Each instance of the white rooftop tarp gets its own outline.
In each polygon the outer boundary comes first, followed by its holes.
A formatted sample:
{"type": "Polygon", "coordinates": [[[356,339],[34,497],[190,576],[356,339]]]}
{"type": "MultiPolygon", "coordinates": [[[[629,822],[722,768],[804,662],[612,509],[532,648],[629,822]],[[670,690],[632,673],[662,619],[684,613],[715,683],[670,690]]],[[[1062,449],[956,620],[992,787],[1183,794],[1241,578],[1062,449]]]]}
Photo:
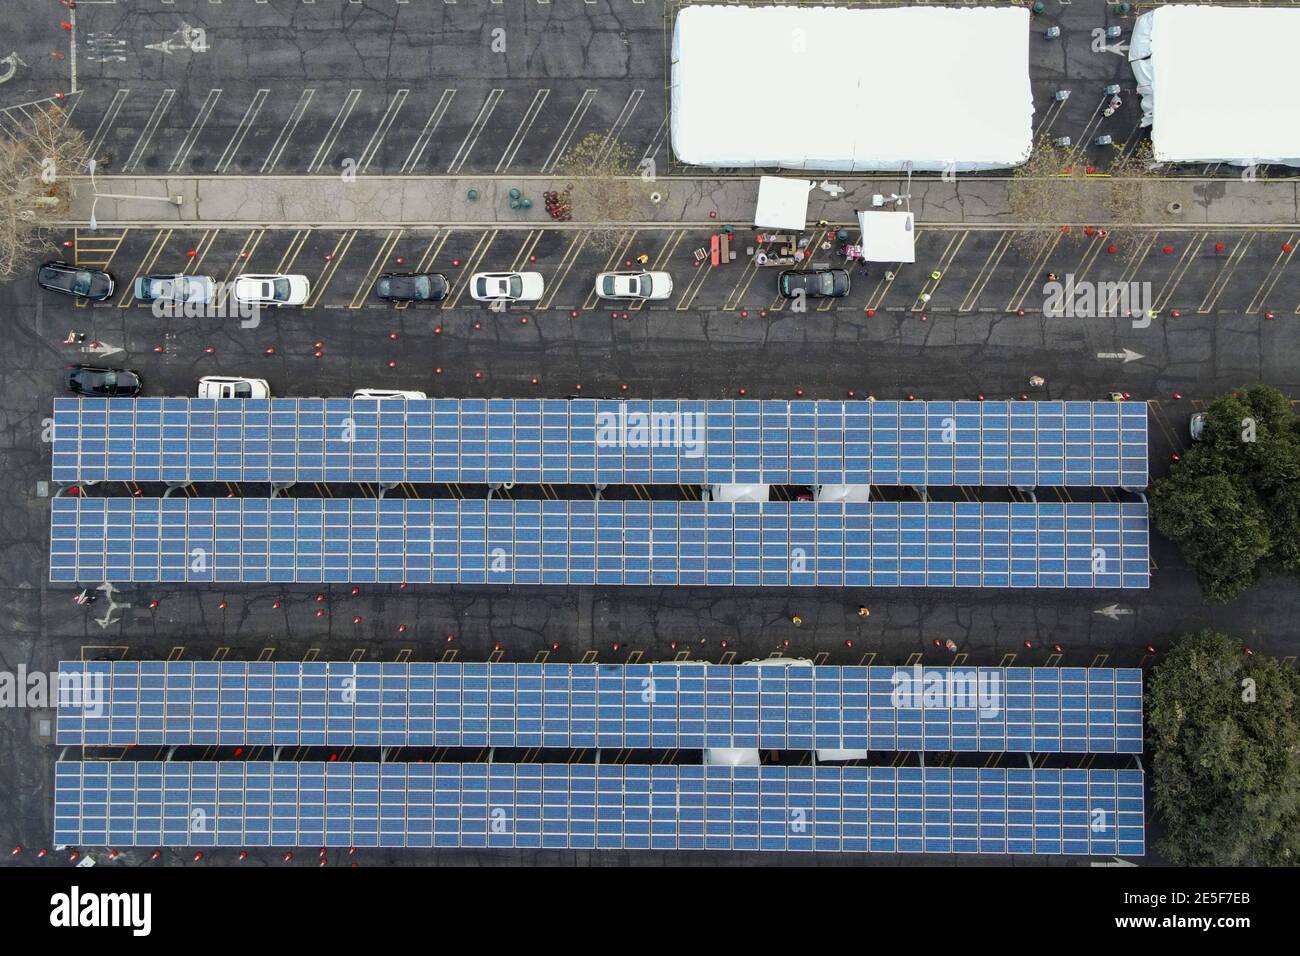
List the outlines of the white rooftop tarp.
{"type": "Polygon", "coordinates": [[[857,217],[861,229],[863,256],[865,261],[911,263],[915,261],[914,248],[915,238],[914,221],[912,212],[886,211],[857,211],[857,217]]]}
{"type": "Polygon", "coordinates": [[[1222,162],[1237,165],[1276,163],[1300,166],[1300,97],[1295,90],[1295,64],[1300,51],[1300,9],[1200,7],[1180,5],[1160,7],[1138,18],[1129,54],[1142,98],[1145,125],[1151,125],[1154,159],[1167,162],[1222,162]]]}
{"type": "Polygon", "coordinates": [[[803,230],[806,226],[810,190],[814,185],[814,181],[768,176],[761,176],[754,220],[755,227],[796,230],[803,230]]]}
{"type": "Polygon", "coordinates": [[[1011,167],[1028,159],[1033,138],[1033,106],[1028,69],[1029,11],[1024,8],[897,8],[689,6],[676,16],[672,46],[671,141],[675,158],[683,163],[719,167],[776,167],[844,171],[898,170],[910,162],[917,171],[962,171],[1011,167]]]}

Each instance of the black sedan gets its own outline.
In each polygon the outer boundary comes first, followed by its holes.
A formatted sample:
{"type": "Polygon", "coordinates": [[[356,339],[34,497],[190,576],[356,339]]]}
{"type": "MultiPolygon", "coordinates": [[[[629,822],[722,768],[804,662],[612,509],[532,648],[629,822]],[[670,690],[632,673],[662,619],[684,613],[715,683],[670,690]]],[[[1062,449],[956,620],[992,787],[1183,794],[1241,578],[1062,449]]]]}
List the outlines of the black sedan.
{"type": "Polygon", "coordinates": [[[787,270],[780,273],[778,281],[778,290],[781,295],[791,298],[800,293],[811,298],[836,298],[848,295],[850,288],[850,278],[848,272],[842,269],[824,269],[805,271],[787,270]]]}
{"type": "Polygon", "coordinates": [[[389,301],[437,301],[445,298],[449,290],[449,282],[444,275],[436,273],[387,273],[379,276],[375,286],[375,293],[379,298],[389,301]]]}
{"type": "Polygon", "coordinates": [[[51,291],[98,301],[107,299],[113,294],[115,287],[114,281],[108,273],[101,270],[80,267],[60,261],[50,261],[42,265],[38,271],[37,278],[38,285],[42,288],[51,291]]]}
{"type": "Polygon", "coordinates": [[[77,365],[68,367],[65,385],[69,391],[82,395],[107,397],[122,396],[130,397],[138,395],[142,389],[142,381],[139,374],[132,370],[77,365]]]}

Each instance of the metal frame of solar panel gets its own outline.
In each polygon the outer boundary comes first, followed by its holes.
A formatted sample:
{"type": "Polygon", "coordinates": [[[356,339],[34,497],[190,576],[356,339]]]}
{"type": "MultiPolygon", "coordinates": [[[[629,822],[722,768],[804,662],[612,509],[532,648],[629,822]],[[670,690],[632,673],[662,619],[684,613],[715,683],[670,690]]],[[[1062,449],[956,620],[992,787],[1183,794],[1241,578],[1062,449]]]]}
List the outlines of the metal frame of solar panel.
{"type": "Polygon", "coordinates": [[[830,852],[1056,854],[1141,856],[1145,851],[1142,771],[925,768],[636,766],[547,764],[199,763],[116,762],[56,763],[55,842],[72,846],[291,847],[295,846],[814,851],[830,852]]]}
{"type": "Polygon", "coordinates": [[[738,748],[822,750],[1140,753],[1142,749],[1142,677],[1139,669],[1090,668],[850,667],[805,665],[721,666],[702,663],[612,664],[271,662],[263,661],[63,661],[55,742],[64,746],[305,746],[683,749],[738,748]]]}
{"type": "Polygon", "coordinates": [[[238,582],[624,585],[1146,588],[1150,581],[1147,513],[1145,504],[876,502],[867,503],[363,499],[104,499],[77,497],[51,501],[51,578],[52,582],[238,582]]]}
{"type": "Polygon", "coordinates": [[[614,484],[713,484],[717,483],[1145,487],[1148,481],[1146,405],[1138,402],[920,402],[437,399],[412,401],[332,399],[215,400],[182,398],[95,399],[65,398],[54,404],[53,476],[56,481],[274,481],[614,484]]]}

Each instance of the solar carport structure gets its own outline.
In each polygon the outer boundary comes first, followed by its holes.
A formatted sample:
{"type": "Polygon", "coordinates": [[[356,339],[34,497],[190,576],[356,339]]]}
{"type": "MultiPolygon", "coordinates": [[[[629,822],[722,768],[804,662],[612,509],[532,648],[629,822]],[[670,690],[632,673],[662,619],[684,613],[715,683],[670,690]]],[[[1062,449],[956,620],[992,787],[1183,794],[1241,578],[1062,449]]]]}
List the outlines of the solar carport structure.
{"type": "Polygon", "coordinates": [[[1147,414],[1144,402],[649,401],[462,399],[391,401],[332,399],[217,400],[180,398],[102,399],[60,398],[54,403],[53,476],[56,481],[409,482],[413,483],[700,484],[716,483],[1143,487],[1147,484],[1147,414]]]}
{"type": "MultiPolygon", "coordinates": [[[[1141,855],[1144,850],[1143,774],[1140,770],[812,765],[721,766],[691,763],[469,763],[435,758],[433,762],[63,761],[56,765],[55,840],[66,845],[462,847],[1141,855]]],[[[62,675],[96,691],[59,702],[58,741],[66,746],[312,746],[674,749],[740,746],[791,751],[843,746],[885,751],[1138,753],[1141,746],[1141,673],[1124,669],[723,666],[688,663],[644,665],[120,662],[63,663],[62,675]]]]}
{"type": "Polygon", "coordinates": [[[667,586],[755,586],[1061,588],[1147,588],[1149,583],[1147,506],[1135,503],[768,502],[335,499],[71,498],[52,501],[51,580],[56,582],[339,583],[667,586]]]}
{"type": "Polygon", "coordinates": [[[92,762],[55,764],[55,842],[69,846],[342,847],[652,850],[752,850],[845,852],[1141,855],[1144,851],[1143,777],[1141,771],[803,766],[720,767],[659,765],[251,762],[92,762]]]}
{"type": "Polygon", "coordinates": [[[63,662],[59,670],[78,687],[103,687],[93,708],[75,696],[60,701],[55,742],[67,746],[328,746],[672,749],[747,748],[767,749],[1061,753],[1140,753],[1142,749],[1142,686],[1140,670],[1104,668],[923,668],[880,666],[723,666],[695,663],[616,665],[545,663],[397,663],[223,661],[63,662]],[[927,678],[947,686],[951,674],[961,676],[975,693],[965,706],[931,706],[897,696],[899,688],[923,687],[927,678]]]}

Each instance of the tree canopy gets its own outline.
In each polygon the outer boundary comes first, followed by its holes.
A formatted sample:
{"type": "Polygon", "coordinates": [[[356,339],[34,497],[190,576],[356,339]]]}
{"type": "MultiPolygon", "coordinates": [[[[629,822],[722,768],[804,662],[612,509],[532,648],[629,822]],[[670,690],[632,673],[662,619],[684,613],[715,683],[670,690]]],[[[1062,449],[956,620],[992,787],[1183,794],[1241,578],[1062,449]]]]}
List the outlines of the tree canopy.
{"type": "Polygon", "coordinates": [[[1245,655],[1239,642],[1211,630],[1183,638],[1150,676],[1146,689],[1147,731],[1153,756],[1152,791],[1154,806],[1168,829],[1161,850],[1176,865],[1294,865],[1300,861],[1300,674],[1266,657],[1245,655]]]}
{"type": "Polygon", "coordinates": [[[1261,385],[1217,399],[1206,411],[1207,426],[1204,438],[1190,447],[1168,476],[1155,482],[1151,492],[1152,517],[1157,530],[1177,543],[1197,575],[1205,601],[1226,604],[1254,585],[1265,570],[1300,577],[1300,424],[1290,402],[1276,389],[1261,385]]]}

